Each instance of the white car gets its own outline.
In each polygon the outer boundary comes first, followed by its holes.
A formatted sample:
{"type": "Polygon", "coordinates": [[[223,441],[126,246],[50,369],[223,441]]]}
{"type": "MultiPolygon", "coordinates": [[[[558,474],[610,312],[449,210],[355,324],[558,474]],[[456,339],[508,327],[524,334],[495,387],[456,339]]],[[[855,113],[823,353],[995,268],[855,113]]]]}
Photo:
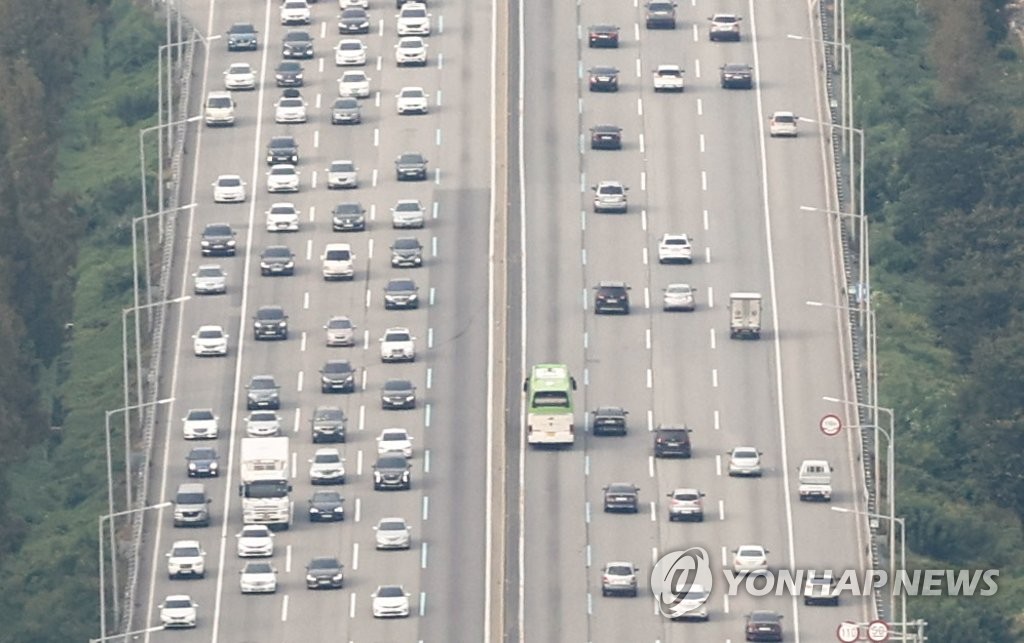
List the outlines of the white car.
{"type": "Polygon", "coordinates": [[[183,436],[185,440],[204,439],[217,439],[219,431],[219,419],[210,408],[198,408],[189,410],[183,420],[183,436]]]}
{"type": "Polygon", "coordinates": [[[344,460],[337,448],[320,448],[315,451],[314,457],[309,460],[310,465],[309,472],[311,484],[344,484],[346,475],[344,464],[344,460]]]}
{"type": "Polygon", "coordinates": [[[344,72],[338,80],[338,94],[342,97],[349,97],[364,98],[370,96],[370,91],[369,87],[370,79],[362,70],[351,70],[344,72]]]}
{"type": "Polygon", "coordinates": [[[770,552],[761,545],[744,545],[734,550],[733,560],[732,564],[734,572],[741,574],[766,572],[768,569],[767,554],[770,552]]]}
{"type": "Polygon", "coordinates": [[[403,518],[395,517],[388,518],[382,518],[374,528],[375,534],[376,549],[380,550],[387,549],[411,549],[411,531],[407,523],[403,518]]]}
{"type": "Polygon", "coordinates": [[[164,628],[196,628],[198,606],[189,595],[170,595],[159,605],[160,613],[160,620],[164,628]]]}
{"type": "Polygon", "coordinates": [[[674,618],[681,620],[694,620],[707,621],[709,617],[707,603],[710,596],[709,591],[703,586],[696,583],[685,588],[685,591],[676,607],[677,611],[682,613],[682,615],[674,618]]]}
{"type": "Polygon", "coordinates": [[[268,232],[285,231],[298,231],[299,227],[299,218],[298,211],[294,204],[289,202],[279,202],[272,204],[266,212],[266,229],[268,232]]]}
{"type": "Polygon", "coordinates": [[[594,211],[598,213],[607,212],[611,212],[624,213],[628,211],[627,192],[629,188],[617,181],[602,181],[593,188],[595,193],[594,202],[594,211]]]}
{"type": "Polygon", "coordinates": [[[797,129],[798,117],[791,112],[785,111],[775,111],[769,118],[769,132],[771,137],[797,137],[797,129]]]}
{"type": "Polygon", "coordinates": [[[352,251],[351,245],[347,243],[330,243],[325,246],[324,253],[321,258],[322,262],[322,275],[325,280],[333,280],[337,279],[350,280],[354,278],[354,265],[355,255],[352,251]]]}
{"type": "Polygon", "coordinates": [[[660,240],[658,247],[658,255],[659,263],[681,262],[686,263],[692,263],[693,257],[693,251],[691,242],[688,235],[680,233],[664,233],[660,240]]]}
{"type": "Polygon", "coordinates": [[[198,267],[196,272],[192,275],[194,279],[194,285],[193,289],[195,294],[222,294],[226,293],[226,279],[227,275],[219,264],[205,264],[198,267]]]}
{"type": "Polygon", "coordinates": [[[274,535],[266,525],[245,525],[236,536],[237,540],[236,549],[237,556],[242,558],[253,557],[268,557],[273,555],[274,549],[274,535]]]}
{"type": "Polygon", "coordinates": [[[428,111],[428,102],[426,93],[422,87],[403,87],[396,96],[396,110],[399,115],[414,114],[426,114],[428,111]]]}
{"type": "Polygon", "coordinates": [[[194,341],[194,354],[197,356],[226,356],[228,352],[228,336],[224,331],[222,327],[218,325],[202,325],[192,337],[194,341]]]}
{"type": "Polygon", "coordinates": [[[242,594],[253,593],[275,593],[277,588],[277,572],[271,563],[262,561],[251,561],[246,563],[240,574],[240,590],[242,594]]]}
{"type": "Polygon", "coordinates": [[[307,122],[307,109],[305,100],[300,97],[281,97],[275,104],[275,123],[281,124],[294,123],[303,123],[307,122]]]}
{"type": "Polygon", "coordinates": [[[423,66],[427,66],[427,45],[423,38],[418,36],[401,37],[395,46],[397,66],[414,65],[423,66]]]}
{"type": "Polygon", "coordinates": [[[214,203],[231,203],[244,202],[246,198],[246,194],[245,183],[239,175],[220,175],[212,185],[214,192],[214,203]]]}
{"type": "Polygon", "coordinates": [[[739,41],[741,39],[740,24],[742,18],[734,14],[719,13],[709,17],[710,23],[709,37],[710,41],[727,40],[739,41]]]}
{"type": "Polygon", "coordinates": [[[176,579],[184,576],[200,578],[205,577],[205,559],[206,553],[202,548],[199,542],[195,540],[180,540],[173,543],[170,552],[166,553],[167,561],[167,571],[170,579],[176,579]]]}
{"type": "Polygon", "coordinates": [[[684,91],[684,73],[680,66],[671,64],[662,64],[657,67],[653,74],[653,84],[655,92],[664,91],[671,91],[680,92],[684,91]]]}
{"type": "Polygon", "coordinates": [[[304,0],[285,0],[280,9],[280,20],[282,25],[306,24],[310,24],[311,20],[311,11],[308,3],[304,0]]]}
{"type": "Polygon", "coordinates": [[[401,455],[406,458],[412,458],[412,438],[404,428],[388,428],[381,431],[380,435],[376,438],[378,455],[401,455]]]}
{"type": "Polygon", "coordinates": [[[328,189],[336,189],[357,188],[359,184],[358,171],[356,166],[352,160],[336,160],[331,162],[330,166],[326,168],[327,176],[327,185],[328,189]]]}
{"type": "Polygon", "coordinates": [[[255,89],[256,81],[255,82],[256,75],[250,64],[246,63],[232,63],[224,73],[224,81],[225,89],[230,90],[248,90],[255,89]]]}
{"type": "Polygon", "coordinates": [[[249,416],[245,419],[246,425],[246,434],[250,437],[271,437],[280,435],[281,431],[281,419],[275,411],[271,410],[255,410],[250,412],[249,416]]]}
{"type": "Polygon", "coordinates": [[[638,568],[631,562],[607,562],[602,573],[602,596],[626,595],[634,597],[638,596],[638,568]]]}
{"type": "Polygon", "coordinates": [[[400,584],[379,586],[371,596],[372,600],[372,613],[375,618],[400,617],[407,617],[410,613],[410,606],[409,595],[400,584]]]}
{"type": "Polygon", "coordinates": [[[338,66],[360,66],[366,64],[367,57],[365,44],[360,39],[342,39],[335,49],[335,64],[338,66]]]}
{"type": "Polygon", "coordinates": [[[276,164],[271,167],[267,174],[267,189],[269,193],[286,192],[297,192],[299,189],[299,174],[294,165],[288,164],[276,164]]]}
{"type": "Polygon", "coordinates": [[[391,209],[393,228],[423,228],[425,223],[424,208],[420,201],[415,199],[404,199],[398,201],[395,206],[391,209]]]}
{"type": "Polygon", "coordinates": [[[755,447],[747,446],[739,446],[728,452],[730,456],[728,468],[728,472],[729,476],[745,476],[760,477],[762,474],[761,462],[760,458],[761,454],[755,447]]]}
{"type": "Polygon", "coordinates": [[[407,2],[402,7],[397,17],[397,32],[398,36],[411,36],[415,35],[424,36],[429,36],[431,33],[431,24],[430,15],[425,4],[417,2],[407,2]]]}
{"type": "Polygon", "coordinates": [[[415,361],[416,354],[415,347],[415,339],[408,328],[402,327],[393,327],[386,330],[380,340],[380,354],[382,362],[406,361],[411,362],[415,361]]]}
{"type": "Polygon", "coordinates": [[[343,10],[347,8],[360,8],[367,9],[369,8],[369,4],[368,0],[338,0],[340,10],[343,10]]]}
{"type": "Polygon", "coordinates": [[[663,311],[670,311],[677,310],[686,311],[695,311],[695,291],[691,285],[683,283],[670,284],[664,289],[663,302],[663,311]]]}

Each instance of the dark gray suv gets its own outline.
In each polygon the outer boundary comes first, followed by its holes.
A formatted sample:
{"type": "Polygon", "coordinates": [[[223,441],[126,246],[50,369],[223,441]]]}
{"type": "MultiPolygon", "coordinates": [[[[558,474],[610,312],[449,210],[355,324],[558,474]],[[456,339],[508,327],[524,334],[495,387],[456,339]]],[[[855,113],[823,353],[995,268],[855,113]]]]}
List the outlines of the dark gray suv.
{"type": "Polygon", "coordinates": [[[627,435],[627,426],[626,417],[629,412],[620,407],[609,406],[599,407],[593,411],[591,415],[592,421],[591,420],[592,431],[595,436],[612,435],[627,435]]]}
{"type": "Polygon", "coordinates": [[[373,468],[374,490],[394,489],[407,490],[411,488],[411,468],[405,457],[401,456],[387,455],[379,457],[373,468]]]}
{"type": "Polygon", "coordinates": [[[401,237],[394,240],[391,246],[391,263],[392,267],[420,267],[422,264],[422,259],[423,247],[417,238],[413,237],[401,237]]]}
{"type": "Polygon", "coordinates": [[[422,154],[416,153],[403,153],[395,161],[397,180],[427,180],[427,160],[422,154]]]}
{"type": "Polygon", "coordinates": [[[278,339],[285,340],[288,336],[288,317],[281,306],[270,305],[259,307],[254,315],[253,322],[254,339],[258,340],[271,339],[278,339]]]}
{"type": "Polygon", "coordinates": [[[252,376],[247,386],[247,410],[262,409],[267,409],[276,410],[280,408],[279,388],[273,376],[269,375],[258,375],[252,376]]]}
{"type": "Polygon", "coordinates": [[[317,406],[311,420],[313,443],[328,442],[346,442],[346,417],[341,408],[334,406],[317,406]]]}

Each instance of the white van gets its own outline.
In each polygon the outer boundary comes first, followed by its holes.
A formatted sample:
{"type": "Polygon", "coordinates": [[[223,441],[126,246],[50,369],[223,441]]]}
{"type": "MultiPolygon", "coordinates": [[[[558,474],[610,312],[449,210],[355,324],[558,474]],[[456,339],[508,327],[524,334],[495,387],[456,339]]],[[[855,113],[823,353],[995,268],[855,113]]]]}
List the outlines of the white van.
{"type": "Polygon", "coordinates": [[[331,243],[326,245],[322,260],[322,273],[325,280],[344,279],[350,280],[354,278],[354,263],[355,257],[349,243],[331,243]]]}
{"type": "Polygon", "coordinates": [[[236,104],[229,92],[223,91],[213,91],[208,93],[204,108],[204,121],[207,126],[214,126],[219,125],[232,126],[235,121],[234,109],[236,104]]]}

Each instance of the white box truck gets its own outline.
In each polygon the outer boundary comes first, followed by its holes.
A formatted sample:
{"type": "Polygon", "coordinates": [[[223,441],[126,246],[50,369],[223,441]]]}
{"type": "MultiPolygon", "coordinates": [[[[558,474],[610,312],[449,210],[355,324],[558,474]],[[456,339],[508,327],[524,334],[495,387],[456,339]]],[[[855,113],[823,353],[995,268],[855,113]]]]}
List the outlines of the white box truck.
{"type": "Polygon", "coordinates": [[[762,297],[760,293],[747,292],[734,292],[729,294],[730,338],[734,339],[741,338],[759,339],[761,328],[762,297]]]}
{"type": "Polygon", "coordinates": [[[243,515],[243,524],[260,524],[285,529],[290,527],[293,514],[293,504],[289,494],[292,490],[289,478],[290,445],[288,437],[259,437],[241,439],[240,476],[241,482],[239,486],[243,515]]]}
{"type": "Polygon", "coordinates": [[[799,489],[799,496],[801,501],[818,500],[830,503],[832,493],[831,480],[832,468],[827,460],[804,460],[801,464],[798,471],[799,489]]]}

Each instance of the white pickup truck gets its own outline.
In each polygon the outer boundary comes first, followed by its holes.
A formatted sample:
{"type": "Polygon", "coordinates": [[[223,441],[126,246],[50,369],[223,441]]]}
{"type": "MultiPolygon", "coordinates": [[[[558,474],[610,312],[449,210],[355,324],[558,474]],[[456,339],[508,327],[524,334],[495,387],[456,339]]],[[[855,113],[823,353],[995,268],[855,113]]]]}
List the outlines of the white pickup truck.
{"type": "Polygon", "coordinates": [[[799,496],[801,501],[818,500],[830,502],[832,493],[831,480],[832,468],[827,460],[804,460],[801,464],[798,471],[799,489],[799,496]]]}

